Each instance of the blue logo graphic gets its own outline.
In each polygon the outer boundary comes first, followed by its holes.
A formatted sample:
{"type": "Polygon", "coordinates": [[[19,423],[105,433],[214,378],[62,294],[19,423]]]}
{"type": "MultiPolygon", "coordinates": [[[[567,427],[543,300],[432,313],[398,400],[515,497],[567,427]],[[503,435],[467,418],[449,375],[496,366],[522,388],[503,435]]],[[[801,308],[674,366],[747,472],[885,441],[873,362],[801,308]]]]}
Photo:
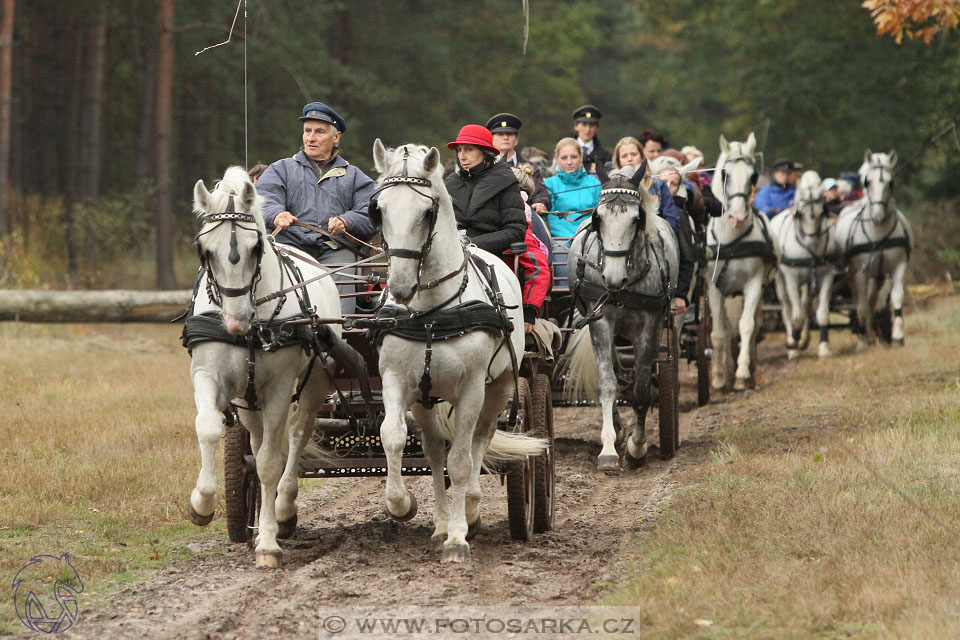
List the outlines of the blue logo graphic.
{"type": "Polygon", "coordinates": [[[66,631],[77,621],[79,609],[77,598],[84,591],[84,586],[76,570],[70,562],[69,553],[65,553],[59,557],[47,555],[34,556],[15,576],[12,585],[16,613],[20,621],[30,630],[47,634],[56,634],[66,631]],[[52,602],[50,596],[52,590],[52,602]]]}

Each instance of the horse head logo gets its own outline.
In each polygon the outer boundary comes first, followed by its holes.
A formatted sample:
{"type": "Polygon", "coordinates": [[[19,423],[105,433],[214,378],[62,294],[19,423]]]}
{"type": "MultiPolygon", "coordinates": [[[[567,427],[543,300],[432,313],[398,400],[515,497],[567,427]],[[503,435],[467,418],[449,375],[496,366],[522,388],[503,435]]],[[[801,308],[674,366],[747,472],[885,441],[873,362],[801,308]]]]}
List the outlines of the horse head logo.
{"type": "Polygon", "coordinates": [[[76,622],[79,610],[77,597],[84,590],[84,586],[76,570],[70,562],[69,552],[59,557],[47,555],[34,556],[14,577],[12,585],[16,613],[21,622],[30,630],[48,634],[56,634],[67,630],[76,622]]]}

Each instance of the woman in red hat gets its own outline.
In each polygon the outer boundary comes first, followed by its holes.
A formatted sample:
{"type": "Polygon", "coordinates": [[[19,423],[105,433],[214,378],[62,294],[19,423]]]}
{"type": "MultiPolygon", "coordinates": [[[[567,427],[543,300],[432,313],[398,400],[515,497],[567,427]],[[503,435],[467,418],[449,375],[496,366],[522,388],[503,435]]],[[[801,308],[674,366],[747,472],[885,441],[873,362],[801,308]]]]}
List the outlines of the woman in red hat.
{"type": "MultiPolygon", "coordinates": [[[[456,151],[458,169],[445,178],[445,185],[451,197],[458,225],[476,246],[503,259],[513,243],[525,242],[528,225],[517,179],[507,164],[495,162],[500,150],[493,145],[492,135],[486,127],[474,124],[463,126],[455,140],[447,144],[448,148],[456,151]]],[[[525,329],[532,329],[538,310],[524,304],[525,329]]]]}

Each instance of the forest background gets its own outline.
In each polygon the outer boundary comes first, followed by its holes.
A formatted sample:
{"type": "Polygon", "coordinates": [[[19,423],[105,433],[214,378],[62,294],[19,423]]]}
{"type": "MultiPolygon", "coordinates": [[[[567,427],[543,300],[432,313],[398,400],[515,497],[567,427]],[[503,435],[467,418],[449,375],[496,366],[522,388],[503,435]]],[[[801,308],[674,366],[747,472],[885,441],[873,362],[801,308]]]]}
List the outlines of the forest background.
{"type": "Polygon", "coordinates": [[[300,148],[300,111],[304,103],[320,99],[337,109],[349,123],[342,141],[345,158],[370,174],[372,141],[378,137],[391,146],[411,141],[436,146],[451,160],[445,145],[465,123],[484,123],[493,114],[508,110],[524,119],[520,143],[552,152],[556,140],[572,133],[572,110],[588,101],[603,109],[599,137],[606,147],[649,126],[663,132],[673,147],[694,144],[705,152],[708,167],[717,158],[719,134],[739,141],[755,130],[768,168],[775,158],[790,157],[826,177],[859,167],[865,150],[898,151],[897,198],[919,228],[926,258],[914,262],[914,278],[960,277],[960,147],[956,127],[960,106],[960,40],[956,30],[957,0],[673,0],[528,0],[329,0],[247,0],[229,44],[195,53],[227,39],[237,8],[237,0],[0,0],[0,126],[0,186],[0,288],[186,288],[197,268],[191,240],[197,226],[191,208],[192,185],[202,177],[210,186],[230,164],[251,165],[293,155],[300,148]],[[920,24],[895,22],[896,12],[919,8],[920,24]],[[940,34],[923,31],[923,19],[946,25],[940,34]]]}

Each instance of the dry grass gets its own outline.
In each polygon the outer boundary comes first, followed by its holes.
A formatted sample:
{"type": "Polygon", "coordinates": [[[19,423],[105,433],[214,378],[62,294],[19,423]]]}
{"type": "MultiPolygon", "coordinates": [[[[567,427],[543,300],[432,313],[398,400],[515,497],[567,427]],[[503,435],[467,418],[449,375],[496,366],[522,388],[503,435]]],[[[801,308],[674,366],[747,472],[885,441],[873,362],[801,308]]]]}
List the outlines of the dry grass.
{"type": "MultiPolygon", "coordinates": [[[[83,580],[94,591],[103,586],[101,580],[117,574],[165,565],[187,536],[195,538],[200,532],[187,522],[185,504],[199,467],[188,356],[179,344],[179,326],[147,325],[37,325],[0,323],[0,377],[4,386],[0,401],[0,573],[10,578],[34,555],[70,552],[83,580]]],[[[5,600],[0,609],[0,629],[13,618],[12,603],[5,600]]],[[[222,518],[212,526],[222,530],[222,518]]]]}
{"type": "Polygon", "coordinates": [[[736,402],[712,407],[725,424],[709,463],[690,473],[694,486],[677,497],[654,528],[639,534],[629,583],[606,604],[637,606],[645,612],[649,637],[746,638],[960,638],[960,404],[960,303],[952,297],[928,312],[907,316],[907,348],[853,354],[848,336],[843,354],[829,361],[803,360],[790,375],[782,376],[736,402]]]}

